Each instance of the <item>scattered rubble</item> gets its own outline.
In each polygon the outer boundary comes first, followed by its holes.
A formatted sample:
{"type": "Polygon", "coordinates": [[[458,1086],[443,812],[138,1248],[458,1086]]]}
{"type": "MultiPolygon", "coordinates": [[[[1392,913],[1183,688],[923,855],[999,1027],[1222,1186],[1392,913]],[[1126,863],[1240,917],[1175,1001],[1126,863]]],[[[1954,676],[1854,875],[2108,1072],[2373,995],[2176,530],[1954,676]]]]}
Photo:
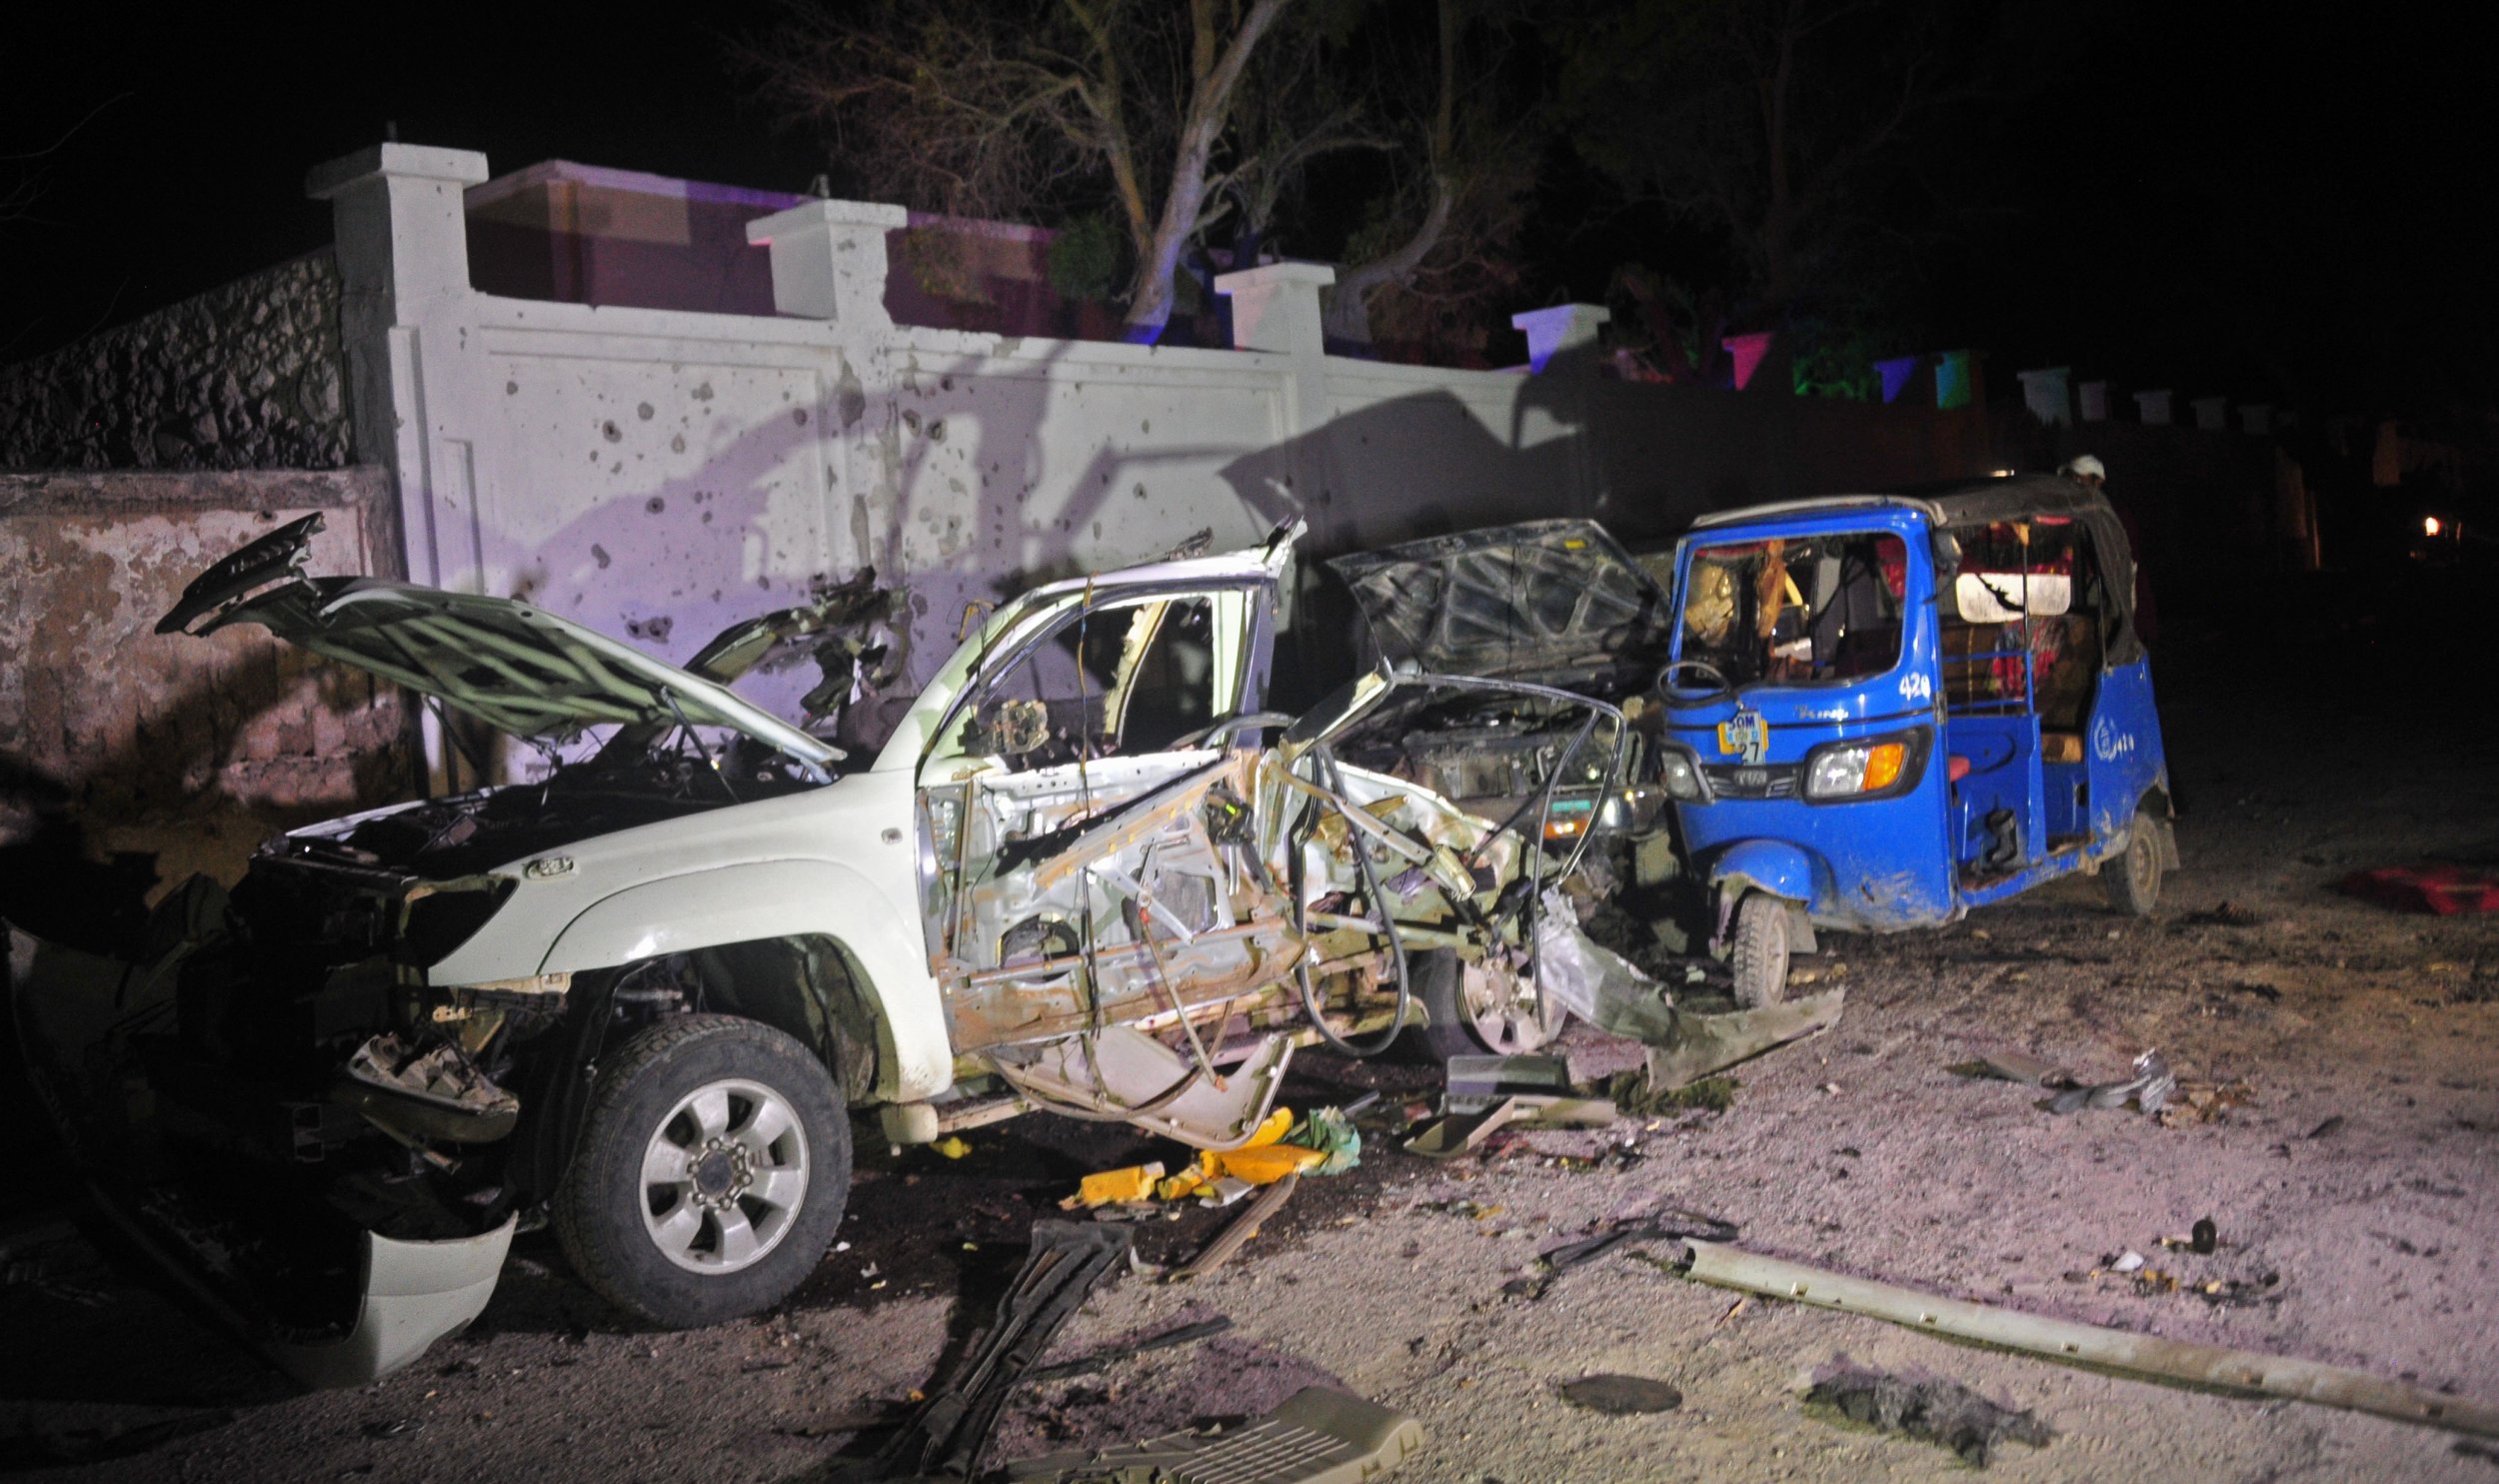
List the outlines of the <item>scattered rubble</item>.
{"type": "Polygon", "coordinates": [[[1308,1387],[1294,1394],[1273,1411],[1238,1429],[1207,1434],[1182,1432],[1115,1447],[1049,1455],[1008,1465],[1005,1478],[1015,1484],[1186,1484],[1190,1481],[1255,1480],[1260,1484],[1364,1484],[1419,1451],[1425,1441],[1419,1424],[1405,1415],[1328,1388],[1308,1387]]]}
{"type": "Polygon", "coordinates": [[[1036,1382],[1063,1380],[1097,1373],[1121,1361],[1157,1351],[1176,1348],[1226,1333],[1234,1327],[1234,1321],[1228,1316],[1218,1315],[1212,1318],[1176,1326],[1127,1343],[1108,1346],[1084,1357],[1039,1367],[1032,1371],[1029,1378],[1036,1382]]]}
{"type": "Polygon", "coordinates": [[[905,1480],[967,1480],[978,1476],[1000,1409],[1094,1288],[1127,1260],[1132,1240],[1127,1232],[1115,1227],[1048,1221],[1034,1225],[1031,1251],[978,1346],[947,1385],[937,1388],[863,1466],[843,1476],[855,1484],[889,1484],[905,1480]]]}
{"type": "Polygon", "coordinates": [[[2000,1049],[1982,1053],[1974,1059],[1956,1064],[1948,1068],[1954,1074],[1975,1079],[1987,1078],[2049,1088],[2065,1088],[2074,1085],[2074,1077],[2063,1065],[2018,1050],[2000,1049]]]}
{"type": "Polygon", "coordinates": [[[1261,1225],[1290,1198],[1299,1180],[1299,1174],[1287,1174],[1263,1190],[1196,1259],[1173,1275],[1177,1280],[1203,1276],[1221,1266],[1256,1235],[1261,1225]]]}
{"type": "Polygon", "coordinates": [[[1620,1115],[1612,1099],[1564,1094],[1522,1094],[1506,1097],[1489,1109],[1471,1113],[1454,1113],[1433,1122],[1403,1144],[1405,1149],[1422,1157],[1438,1159],[1450,1158],[1481,1146],[1496,1131],[1508,1127],[1602,1127],[1615,1122],[1620,1115]]]}
{"type": "Polygon", "coordinates": [[[2175,926],[2259,926],[2267,919],[2253,910],[2224,899],[2211,908],[2183,913],[2173,920],[2175,926]]]}
{"type": "Polygon", "coordinates": [[[2252,1103],[2257,1099],[2253,1083],[2242,1078],[2226,1082],[2178,1081],[2171,1099],[2155,1115],[2164,1128],[2211,1121],[2232,1108],[2252,1103]]]}
{"type": "Polygon", "coordinates": [[[1624,1113],[1647,1117],[1667,1112],[1690,1110],[1723,1111],[1732,1106],[1740,1081],[1730,1076],[1708,1076],[1678,1087],[1660,1088],[1653,1084],[1645,1070],[1618,1072],[1607,1084],[1608,1095],[1624,1113]]]}
{"type": "Polygon", "coordinates": [[[1682,1405],[1683,1395],[1675,1386],[1652,1378],[1600,1372],[1557,1387],[1559,1394],[1574,1406],[1608,1415],[1634,1415],[1672,1411],[1682,1405]]]}
{"type": "Polygon", "coordinates": [[[2177,1087],[2176,1079],[2158,1050],[2147,1050],[2133,1061],[2133,1077],[2103,1084],[2070,1086],[2048,1102],[2047,1110],[2058,1115],[2069,1114],[2088,1108],[2104,1109],[2121,1107],[2132,1101],[2144,1113],[2157,1114],[2166,1106],[2177,1087]]]}
{"type": "Polygon", "coordinates": [[[2031,1411],[2008,1409],[1955,1382],[1939,1378],[1917,1380],[1844,1365],[1814,1382],[1805,1395],[1806,1406],[1832,1409],[1852,1421],[1944,1446],[1973,1467],[1987,1467],[1997,1446],[2010,1440],[2036,1448],[2046,1446],[2056,1434],[2031,1411]]]}
{"type": "Polygon", "coordinates": [[[1508,1281],[1501,1291],[1506,1295],[1538,1300],[1564,1274],[1612,1253],[1651,1243],[1677,1243],[1695,1239],[1711,1242],[1730,1242],[1739,1234],[1736,1225],[1716,1218],[1669,1208],[1645,1217],[1610,1223],[1588,1235],[1541,1252],[1533,1272],[1508,1281]]]}

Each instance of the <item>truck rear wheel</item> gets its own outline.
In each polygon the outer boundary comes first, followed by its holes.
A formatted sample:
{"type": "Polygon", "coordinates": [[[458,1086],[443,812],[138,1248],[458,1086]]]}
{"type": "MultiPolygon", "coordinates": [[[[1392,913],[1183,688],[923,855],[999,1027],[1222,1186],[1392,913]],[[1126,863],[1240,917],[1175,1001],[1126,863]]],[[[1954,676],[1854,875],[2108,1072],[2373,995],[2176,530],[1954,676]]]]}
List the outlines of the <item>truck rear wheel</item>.
{"type": "Polygon", "coordinates": [[[1737,906],[1731,955],[1735,998],[1741,1008],[1755,1008],[1783,1000],[1791,953],[1788,903],[1757,889],[1746,893],[1737,906]]]}
{"type": "Polygon", "coordinates": [[[578,1150],[553,1203],[552,1226],[578,1274],[596,1292],[646,1322],[672,1329],[713,1324],[766,1309],[791,1293],[821,1261],[844,1211],[851,1174],[850,1129],[833,1073],[797,1040],[769,1026],[734,1015],[693,1014],[671,1017],[640,1032],[603,1068],[578,1150]]]}
{"type": "Polygon", "coordinates": [[[1522,1054],[1540,1050],[1557,1032],[1564,1014],[1556,1005],[1547,1013],[1539,1010],[1530,981],[1497,964],[1466,963],[1451,949],[1432,949],[1410,955],[1416,993],[1429,1021],[1418,1030],[1425,1052],[1440,1062],[1459,1055],[1522,1054]]]}

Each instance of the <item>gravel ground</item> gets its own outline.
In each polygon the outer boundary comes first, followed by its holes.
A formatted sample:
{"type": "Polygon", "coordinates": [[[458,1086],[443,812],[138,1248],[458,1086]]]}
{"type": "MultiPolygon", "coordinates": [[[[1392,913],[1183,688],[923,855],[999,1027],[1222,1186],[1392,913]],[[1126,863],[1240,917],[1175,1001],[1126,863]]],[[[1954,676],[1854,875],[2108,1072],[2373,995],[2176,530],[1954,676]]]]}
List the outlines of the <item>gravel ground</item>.
{"type": "MultiPolygon", "coordinates": [[[[2379,1418],[2167,1388],[1949,1343],[1866,1319],[1733,1297],[1621,1252],[1557,1278],[1539,1300],[1502,1293],[1544,1249],[1607,1222],[1674,1207],[1729,1219],[1757,1250],[2040,1313],[2350,1365],[2485,1399],[2499,1398],[2499,1330],[2489,1275],[2499,1251],[2499,918],[2405,916],[2331,891],[2349,869],[2432,857],[2499,862],[2499,787],[2486,742],[2450,717],[2390,715],[2383,696],[2296,703],[2195,653],[2163,658],[2172,762],[2192,808],[2178,829],[2186,861],[2151,923],[2113,916],[2089,880],[2044,889],[1942,932],[1832,940],[1806,971],[1838,975],[1850,998],[1835,1032],[1744,1067],[1733,1105],[1584,1133],[1522,1134],[1446,1166],[1410,1158],[1375,1136],[1359,1171],[1303,1185],[1283,1214],[1224,1272],[1189,1284],[1118,1280],[1069,1326],[1055,1356],[1218,1314],[1236,1327],[1213,1341],[1020,1392],[1001,1429],[996,1458],[1256,1414],[1304,1383],[1328,1382],[1417,1415],[1430,1440],[1399,1481],[1921,1479],[1966,1471],[1941,1448],[1839,1422],[1801,1402],[1813,1379],[1844,1363],[1954,1380],[2055,1429],[2046,1447],[2003,1446],[1990,1472],[2027,1479],[2493,1479],[2499,1451],[2379,1418]],[[2034,1089],[1950,1070],[1987,1049],[2023,1049],[2107,1080],[2151,1046],[2187,1081],[2247,1081],[2254,1101],[2172,1127],[2129,1109],[2052,1117],[2034,1089]],[[1686,1397],[1671,1413],[1606,1417],[1565,1405],[1556,1386],[1597,1370],[1664,1378],[1686,1397]],[[2129,1248],[2180,1283],[2167,1292],[2095,1270],[2129,1248]],[[2206,1257],[2160,1245],[2209,1216],[2220,1244],[2206,1257]]],[[[765,1481],[815,1477],[958,1351],[1019,1259],[1023,1233],[1085,1170],[1163,1151],[1127,1133],[1035,1119],[976,1133],[969,1158],[865,1153],[842,1249],[783,1311],[700,1333],[637,1333],[571,1281],[549,1239],[527,1237],[483,1321],[402,1374],[363,1390],[299,1396],[146,1284],[135,1265],[36,1214],[1,1229],[0,1468],[125,1480],[631,1478],[765,1481]]],[[[1293,1092],[1306,1102],[1384,1086],[1389,1108],[1429,1087],[1423,1068],[1303,1057],[1293,1092]]],[[[1222,1224],[1198,1210],[1139,1230],[1149,1261],[1184,1259],[1222,1224]]],[[[1624,1064],[1629,1049],[1575,1031],[1582,1065],[1624,1064]]]]}

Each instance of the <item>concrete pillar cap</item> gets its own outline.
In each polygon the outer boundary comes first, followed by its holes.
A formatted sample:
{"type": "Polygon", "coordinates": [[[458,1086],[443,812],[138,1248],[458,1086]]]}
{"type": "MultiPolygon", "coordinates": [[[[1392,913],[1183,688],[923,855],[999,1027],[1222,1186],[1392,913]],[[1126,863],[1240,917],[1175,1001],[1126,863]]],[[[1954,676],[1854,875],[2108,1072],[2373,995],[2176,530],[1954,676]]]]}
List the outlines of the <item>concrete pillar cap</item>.
{"type": "Polygon", "coordinates": [[[1227,273],[1218,276],[1213,283],[1217,292],[1228,296],[1272,286],[1296,284],[1324,287],[1336,283],[1336,269],[1326,264],[1300,262],[1279,262],[1227,273]]]}
{"type": "Polygon", "coordinates": [[[489,178],[488,156],[480,152],[386,141],[315,166],[306,175],[305,190],[312,199],[330,200],[356,182],[376,176],[445,180],[464,186],[482,183],[489,178]]]}
{"type": "Polygon", "coordinates": [[[1612,317],[1609,309],[1598,305],[1575,303],[1566,304],[1516,313],[1510,317],[1510,325],[1524,333],[1548,326],[1565,331],[1583,326],[1589,328],[1609,323],[1612,317]]]}
{"type": "Polygon", "coordinates": [[[747,238],[751,245],[768,245],[776,236],[794,236],[810,230],[828,231],[844,227],[864,229],[889,230],[908,226],[909,212],[903,207],[889,204],[839,200],[813,200],[747,223],[747,238]]]}

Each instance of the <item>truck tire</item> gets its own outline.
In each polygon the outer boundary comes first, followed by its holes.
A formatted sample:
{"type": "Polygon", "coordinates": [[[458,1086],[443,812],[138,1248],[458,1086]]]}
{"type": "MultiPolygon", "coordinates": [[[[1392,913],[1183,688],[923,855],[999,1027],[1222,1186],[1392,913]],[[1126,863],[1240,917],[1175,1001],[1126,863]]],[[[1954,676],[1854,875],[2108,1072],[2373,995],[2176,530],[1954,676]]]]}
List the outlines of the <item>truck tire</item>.
{"type": "Polygon", "coordinates": [[[1410,955],[1416,994],[1426,1014],[1428,1023],[1417,1028],[1423,1050],[1431,1059],[1443,1062],[1456,1055],[1521,1054],[1539,1050],[1557,1031],[1564,1013],[1556,1008],[1548,1018],[1517,998],[1518,980],[1503,970],[1466,965],[1452,949],[1430,949],[1410,955]]]}
{"type": "Polygon", "coordinates": [[[2163,872],[2159,822],[2148,808],[2138,808],[2124,849],[2100,869],[2112,908],[2119,912],[2149,919],[2157,903],[2163,872]]]}
{"type": "Polygon", "coordinates": [[[1745,893],[1736,910],[1731,958],[1734,997],[1740,1008],[1754,1008],[1783,1001],[1791,952],[1788,902],[1757,890],[1745,893]]]}
{"type": "Polygon", "coordinates": [[[665,1019],[634,1036],[601,1068],[578,1148],[552,1203],[552,1225],[577,1274],[597,1293],[646,1323],[673,1329],[709,1325],[762,1311],[786,1297],[812,1272],[827,1250],[846,1205],[851,1172],[850,1127],[833,1072],[795,1038],[757,1021],[723,1014],[687,1014],[665,1019]]]}

